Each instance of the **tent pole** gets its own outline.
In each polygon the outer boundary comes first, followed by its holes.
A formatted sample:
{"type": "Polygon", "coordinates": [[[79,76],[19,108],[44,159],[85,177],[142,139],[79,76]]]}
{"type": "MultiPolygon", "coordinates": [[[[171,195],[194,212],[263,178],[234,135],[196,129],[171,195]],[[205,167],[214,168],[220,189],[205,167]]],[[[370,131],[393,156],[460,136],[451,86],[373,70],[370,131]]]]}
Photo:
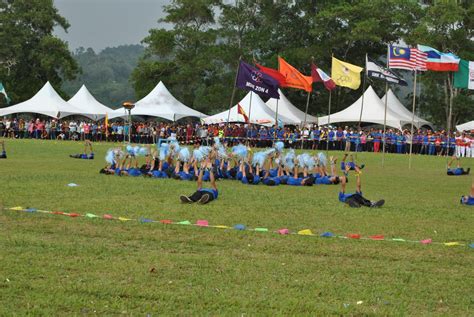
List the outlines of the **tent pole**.
{"type": "Polygon", "coordinates": [[[228,114],[227,123],[229,126],[230,116],[230,112],[233,105],[235,94],[237,81],[239,72],[240,64],[240,63],[242,56],[239,56],[239,62],[238,64],[236,73],[234,83],[233,91],[231,97],[228,114]]]}
{"type": "Polygon", "coordinates": [[[411,169],[412,159],[412,154],[414,138],[414,123],[415,115],[416,101],[416,97],[417,77],[417,72],[415,68],[414,73],[414,82],[413,93],[412,112],[411,132],[411,141],[409,153],[409,169],[411,169]]]}
{"type": "Polygon", "coordinates": [[[330,90],[329,100],[328,105],[328,124],[327,122],[328,127],[327,140],[326,151],[328,154],[329,148],[329,128],[330,122],[331,106],[331,102],[332,90],[330,90]]]}
{"type": "Polygon", "coordinates": [[[383,138],[383,143],[382,162],[382,167],[384,167],[385,152],[386,142],[386,124],[387,110],[388,92],[388,83],[386,80],[385,93],[385,100],[384,119],[383,138]]]}
{"type": "Polygon", "coordinates": [[[302,132],[300,137],[301,141],[301,149],[303,149],[304,142],[303,133],[303,129],[304,129],[306,125],[308,109],[309,105],[310,96],[310,92],[308,92],[307,99],[306,108],[305,112],[304,121],[301,131],[302,132]]]}
{"type": "MultiPolygon", "coordinates": [[[[250,99],[249,108],[248,123],[250,129],[252,127],[251,118],[252,101],[253,92],[250,92],[250,99]]],[[[250,140],[247,140],[247,146],[249,146],[250,142],[250,140]]]]}

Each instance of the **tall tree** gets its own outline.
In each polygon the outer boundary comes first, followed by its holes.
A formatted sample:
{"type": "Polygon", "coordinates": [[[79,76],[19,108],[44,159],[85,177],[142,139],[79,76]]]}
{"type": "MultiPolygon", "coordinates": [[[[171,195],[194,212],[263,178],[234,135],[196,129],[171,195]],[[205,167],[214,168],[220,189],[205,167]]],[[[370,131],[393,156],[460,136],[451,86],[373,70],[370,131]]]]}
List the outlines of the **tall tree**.
{"type": "Polygon", "coordinates": [[[163,80],[168,87],[174,94],[178,95],[183,103],[200,110],[207,111],[211,105],[219,101],[212,98],[216,96],[212,93],[215,87],[226,88],[222,85],[223,81],[221,77],[225,73],[222,63],[215,58],[217,35],[214,29],[215,25],[215,10],[220,1],[216,0],[173,0],[171,4],[163,7],[168,16],[159,21],[171,24],[174,29],[168,30],[162,28],[150,30],[150,34],[143,41],[148,47],[145,55],[132,75],[132,79],[136,92],[137,98],[143,97],[147,93],[156,85],[159,80],[163,80]]]}
{"type": "Polygon", "coordinates": [[[73,79],[78,72],[78,66],[68,49],[67,43],[52,35],[54,27],[60,27],[67,31],[69,26],[68,22],[58,12],[54,5],[52,0],[0,0],[0,47],[0,80],[4,83],[13,102],[19,102],[29,98],[49,80],[56,88],[60,88],[63,79],[73,79]]]}

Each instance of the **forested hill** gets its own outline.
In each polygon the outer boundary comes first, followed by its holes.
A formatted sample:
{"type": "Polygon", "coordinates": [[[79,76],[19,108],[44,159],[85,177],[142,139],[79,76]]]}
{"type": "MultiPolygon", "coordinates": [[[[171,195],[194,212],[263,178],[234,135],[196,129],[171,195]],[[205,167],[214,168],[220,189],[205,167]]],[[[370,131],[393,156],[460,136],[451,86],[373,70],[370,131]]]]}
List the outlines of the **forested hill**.
{"type": "Polygon", "coordinates": [[[140,45],[123,45],[116,47],[106,48],[97,54],[92,48],[78,48],[73,54],[74,59],[76,60],[82,70],[75,80],[64,82],[62,87],[64,92],[72,97],[84,83],[97,100],[107,106],[114,108],[119,107],[122,102],[126,100],[135,100],[135,95],[134,90],[129,81],[130,74],[136,66],[139,58],[144,53],[144,47],[140,45]]]}

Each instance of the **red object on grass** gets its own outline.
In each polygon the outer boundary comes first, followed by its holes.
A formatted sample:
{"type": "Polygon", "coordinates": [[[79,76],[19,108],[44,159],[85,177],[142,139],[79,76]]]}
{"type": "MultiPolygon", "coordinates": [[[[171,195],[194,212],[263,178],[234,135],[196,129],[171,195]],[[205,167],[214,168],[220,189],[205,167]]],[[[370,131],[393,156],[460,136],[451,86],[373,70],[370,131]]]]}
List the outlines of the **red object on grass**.
{"type": "Polygon", "coordinates": [[[72,217],[80,217],[81,215],[77,213],[70,213],[69,216],[72,217]]]}
{"type": "Polygon", "coordinates": [[[384,240],[384,235],[374,235],[370,236],[370,239],[375,240],[384,240]]]}
{"type": "Polygon", "coordinates": [[[353,239],[360,239],[361,237],[361,235],[359,234],[348,234],[347,237],[353,239]]]}
{"type": "Polygon", "coordinates": [[[59,211],[53,211],[52,214],[60,215],[64,215],[66,213],[59,211]]]}
{"type": "Polygon", "coordinates": [[[172,224],[172,220],[164,219],[166,220],[161,220],[159,221],[163,224],[172,224]]]}
{"type": "Polygon", "coordinates": [[[104,214],[103,217],[105,219],[112,220],[113,218],[113,216],[108,214],[104,214]]]}

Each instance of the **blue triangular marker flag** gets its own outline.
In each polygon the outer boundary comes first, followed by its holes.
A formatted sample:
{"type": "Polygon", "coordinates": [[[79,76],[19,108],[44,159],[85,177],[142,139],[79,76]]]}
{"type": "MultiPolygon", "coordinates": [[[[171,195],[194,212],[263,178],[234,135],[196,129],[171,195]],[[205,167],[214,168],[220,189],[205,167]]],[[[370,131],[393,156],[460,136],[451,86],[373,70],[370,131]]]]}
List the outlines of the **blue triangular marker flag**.
{"type": "Polygon", "coordinates": [[[31,212],[29,213],[35,212],[38,210],[35,208],[30,208],[23,210],[26,212],[31,212]]]}
{"type": "Polygon", "coordinates": [[[153,222],[153,220],[146,218],[140,218],[140,222],[145,223],[149,223],[153,222]]]}
{"type": "Polygon", "coordinates": [[[470,244],[469,245],[470,248],[474,248],[474,243],[472,243],[470,244]]]}
{"type": "Polygon", "coordinates": [[[334,234],[330,232],[325,232],[319,236],[323,237],[334,237],[334,234]]]}
{"type": "Polygon", "coordinates": [[[246,228],[246,226],[242,224],[238,224],[234,226],[234,229],[239,230],[245,230],[246,228]]]}

